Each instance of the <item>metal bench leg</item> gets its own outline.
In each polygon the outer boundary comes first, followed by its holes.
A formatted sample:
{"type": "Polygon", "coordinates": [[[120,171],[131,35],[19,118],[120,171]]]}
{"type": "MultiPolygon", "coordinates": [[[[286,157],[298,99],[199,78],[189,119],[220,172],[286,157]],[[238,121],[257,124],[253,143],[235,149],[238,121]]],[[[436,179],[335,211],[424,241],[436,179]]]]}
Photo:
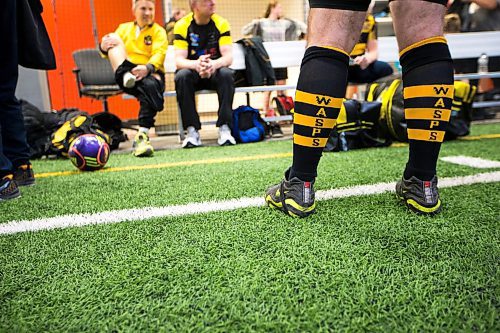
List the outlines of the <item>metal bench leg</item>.
{"type": "Polygon", "coordinates": [[[179,135],[181,143],[184,139],[185,138],[183,125],[182,122],[182,116],[180,107],[177,102],[178,118],[178,123],[179,135]]]}
{"type": "Polygon", "coordinates": [[[103,101],[104,112],[107,112],[105,113],[109,112],[109,110],[107,96],[104,96],[103,101]]]}

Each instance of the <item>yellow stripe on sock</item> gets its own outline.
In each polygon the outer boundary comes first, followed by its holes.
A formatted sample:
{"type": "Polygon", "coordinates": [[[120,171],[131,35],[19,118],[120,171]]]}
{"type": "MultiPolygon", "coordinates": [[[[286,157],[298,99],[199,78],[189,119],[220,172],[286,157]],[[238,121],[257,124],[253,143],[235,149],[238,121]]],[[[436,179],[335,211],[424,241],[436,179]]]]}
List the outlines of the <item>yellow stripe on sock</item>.
{"type": "Polygon", "coordinates": [[[443,43],[447,44],[447,39],[443,36],[436,36],[434,37],[428,38],[413,44],[400,51],[399,55],[400,57],[404,55],[407,52],[418,47],[428,44],[435,43],[443,43]]]}
{"type": "Polygon", "coordinates": [[[298,113],[294,113],[293,121],[294,125],[299,125],[311,127],[322,128],[332,128],[334,127],[336,123],[336,119],[323,118],[315,117],[304,115],[298,113]]]}
{"type": "Polygon", "coordinates": [[[335,51],[339,52],[343,54],[344,54],[349,57],[349,54],[345,51],[339,48],[334,47],[330,46],[323,46],[319,45],[321,46],[316,46],[319,47],[324,48],[335,51]]]}
{"type": "Polygon", "coordinates": [[[294,144],[298,144],[298,145],[307,147],[316,148],[321,148],[325,147],[327,142],[328,138],[315,138],[298,135],[299,134],[294,134],[293,136],[293,140],[294,144]]]}
{"type": "Polygon", "coordinates": [[[443,142],[445,133],[445,131],[437,131],[417,129],[407,129],[408,137],[408,139],[412,140],[416,140],[434,142],[443,142]]]}
{"type": "Polygon", "coordinates": [[[405,86],[403,94],[405,99],[411,98],[426,97],[434,97],[449,98],[453,98],[454,92],[454,85],[435,84],[437,85],[422,85],[406,87],[405,86]]]}
{"type": "Polygon", "coordinates": [[[294,101],[317,106],[322,107],[340,108],[342,104],[343,98],[336,98],[324,95],[314,94],[301,91],[297,89],[294,101]]]}
{"type": "Polygon", "coordinates": [[[429,120],[437,120],[448,121],[451,115],[451,110],[447,109],[422,108],[421,108],[409,108],[405,110],[405,119],[429,120]]]}

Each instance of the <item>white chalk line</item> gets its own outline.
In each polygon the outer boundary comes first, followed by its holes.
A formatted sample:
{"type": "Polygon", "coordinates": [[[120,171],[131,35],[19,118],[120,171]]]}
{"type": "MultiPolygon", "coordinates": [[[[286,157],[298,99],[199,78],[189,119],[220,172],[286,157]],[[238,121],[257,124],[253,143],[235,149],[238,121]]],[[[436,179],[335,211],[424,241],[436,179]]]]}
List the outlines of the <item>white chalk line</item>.
{"type": "MultiPolygon", "coordinates": [[[[265,206],[264,197],[254,197],[252,198],[242,198],[223,201],[212,201],[160,207],[150,207],[131,209],[106,211],[97,213],[63,215],[49,218],[42,218],[30,220],[20,220],[7,222],[0,225],[0,235],[4,235],[27,232],[85,226],[89,225],[119,223],[119,222],[144,220],[153,218],[182,216],[224,211],[253,207],[265,206]]],[[[326,200],[356,196],[380,194],[386,192],[394,191],[395,182],[366,185],[362,185],[335,189],[316,191],[317,200],[326,200]]],[[[443,188],[483,183],[500,182],[500,171],[464,176],[439,179],[439,187],[443,188]]]]}
{"type": "Polygon", "coordinates": [[[482,169],[489,168],[500,168],[500,161],[494,161],[475,157],[465,156],[460,155],[458,156],[452,156],[442,157],[441,160],[450,163],[467,166],[474,168],[478,168],[482,169]]]}

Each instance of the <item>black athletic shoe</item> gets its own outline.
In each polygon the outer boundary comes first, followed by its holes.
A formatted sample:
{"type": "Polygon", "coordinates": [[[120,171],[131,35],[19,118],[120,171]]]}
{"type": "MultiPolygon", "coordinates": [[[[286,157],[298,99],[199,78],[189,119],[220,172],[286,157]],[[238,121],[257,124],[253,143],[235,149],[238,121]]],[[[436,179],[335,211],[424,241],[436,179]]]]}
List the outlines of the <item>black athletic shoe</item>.
{"type": "Polygon", "coordinates": [[[14,175],[10,174],[0,179],[0,201],[8,200],[20,197],[21,195],[20,191],[16,183],[13,179],[13,176],[14,175]]]}
{"type": "Polygon", "coordinates": [[[283,133],[280,126],[278,124],[275,124],[271,125],[270,133],[271,137],[275,138],[279,138],[283,137],[283,133]]]}
{"type": "Polygon", "coordinates": [[[16,182],[18,186],[31,186],[35,184],[35,178],[33,169],[31,164],[26,164],[19,166],[14,172],[14,179],[16,182]]]}
{"type": "Polygon", "coordinates": [[[440,201],[437,185],[438,180],[436,175],[429,181],[422,181],[412,176],[408,181],[403,178],[396,183],[396,193],[399,199],[403,201],[406,206],[412,211],[419,214],[428,215],[433,215],[439,213],[442,208],[441,199],[440,201]]]}
{"type": "Polygon", "coordinates": [[[306,217],[314,213],[316,205],[315,203],[314,182],[305,182],[295,177],[289,180],[288,179],[288,170],[285,174],[285,178],[278,184],[267,189],[265,199],[269,207],[279,210],[293,217],[306,217]]]}

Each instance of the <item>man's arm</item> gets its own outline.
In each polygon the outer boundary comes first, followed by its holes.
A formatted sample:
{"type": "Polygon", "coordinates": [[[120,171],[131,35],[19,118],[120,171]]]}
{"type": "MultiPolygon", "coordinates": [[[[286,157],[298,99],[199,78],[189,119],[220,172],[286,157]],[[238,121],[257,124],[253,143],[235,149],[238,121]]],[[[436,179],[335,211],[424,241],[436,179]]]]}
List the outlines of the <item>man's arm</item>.
{"type": "Polygon", "coordinates": [[[230,45],[226,45],[220,46],[221,57],[217,59],[212,61],[213,65],[215,69],[216,70],[222,67],[228,67],[232,65],[233,59],[232,44],[228,44],[230,45]]]}
{"type": "Polygon", "coordinates": [[[367,42],[366,52],[362,55],[359,56],[354,59],[354,63],[355,63],[360,66],[360,68],[364,70],[365,69],[372,63],[376,61],[378,57],[378,42],[376,39],[372,39],[367,42]]]}
{"type": "Polygon", "coordinates": [[[190,69],[195,70],[199,73],[201,69],[200,66],[200,59],[195,60],[191,60],[187,58],[188,54],[188,50],[180,49],[175,49],[175,58],[176,68],[179,69],[190,69]]]}
{"type": "Polygon", "coordinates": [[[376,39],[372,39],[374,40],[369,40],[367,43],[367,49],[365,55],[367,58],[370,64],[377,60],[378,58],[378,40],[376,39]]]}
{"type": "Polygon", "coordinates": [[[168,46],[167,36],[165,30],[162,28],[157,30],[154,36],[152,44],[152,54],[148,62],[150,64],[154,66],[154,70],[158,69],[163,68],[163,64],[165,59],[166,53],[168,46]]]}

